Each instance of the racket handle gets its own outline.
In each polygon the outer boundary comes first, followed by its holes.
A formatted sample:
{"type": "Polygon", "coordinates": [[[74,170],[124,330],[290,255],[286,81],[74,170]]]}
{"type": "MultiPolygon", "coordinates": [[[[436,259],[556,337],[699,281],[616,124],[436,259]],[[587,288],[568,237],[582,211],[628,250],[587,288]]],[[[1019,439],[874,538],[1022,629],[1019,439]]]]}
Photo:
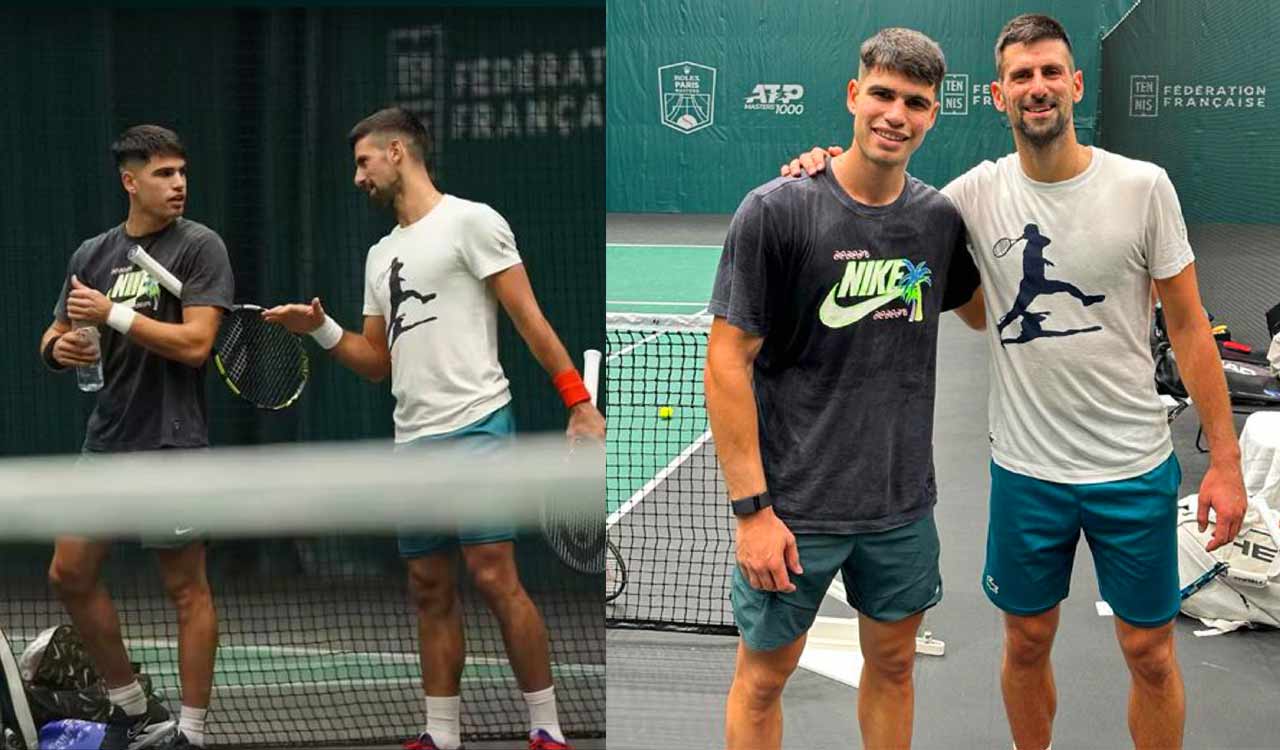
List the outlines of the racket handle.
{"type": "Polygon", "coordinates": [[[584,352],[583,382],[591,397],[591,402],[593,406],[597,404],[597,398],[600,366],[602,358],[602,354],[599,350],[589,349],[584,352]]]}
{"type": "Polygon", "coordinates": [[[135,245],[127,254],[128,260],[136,266],[146,271],[157,280],[160,285],[176,297],[181,298],[182,284],[178,279],[150,255],[140,245],[135,245]]]}

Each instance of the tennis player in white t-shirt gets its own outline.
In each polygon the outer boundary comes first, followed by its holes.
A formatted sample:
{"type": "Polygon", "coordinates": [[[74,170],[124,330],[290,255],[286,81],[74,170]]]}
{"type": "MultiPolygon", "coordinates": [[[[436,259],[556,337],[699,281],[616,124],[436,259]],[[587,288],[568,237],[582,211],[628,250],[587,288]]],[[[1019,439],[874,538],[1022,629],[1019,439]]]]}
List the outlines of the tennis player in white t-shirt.
{"type": "MultiPolygon", "coordinates": [[[[1149,342],[1152,286],[1162,302],[1179,369],[1198,410],[1210,448],[1210,465],[1200,485],[1199,518],[1203,530],[1213,509],[1217,523],[1209,550],[1230,543],[1239,530],[1246,505],[1239,451],[1219,356],[1200,302],[1194,259],[1173,185],[1160,167],[1078,143],[1072,118],[1073,105],[1083,98],[1084,85],[1063,26],[1048,16],[1026,13],[1007,22],[994,45],[998,80],[990,84],[995,106],[1008,116],[1017,152],[969,170],[941,190],[961,212],[983,284],[992,375],[989,399],[992,486],[983,590],[1006,617],[1001,689],[1016,749],[1041,750],[1050,746],[1057,699],[1050,656],[1080,534],[1089,541],[1101,594],[1116,614],[1115,632],[1131,675],[1128,717],[1131,738],[1137,748],[1181,748],[1185,718],[1184,688],[1174,651],[1173,620],[1179,609],[1175,506],[1181,477],[1163,407],[1155,391],[1149,342]]],[[[818,149],[783,169],[792,173],[820,171],[827,153],[818,149]]]]}
{"type": "MultiPolygon", "coordinates": [[[[355,184],[376,203],[394,210],[398,226],[369,250],[366,264],[363,332],[346,332],[326,314],[319,300],[271,308],[264,316],[298,333],[309,333],[341,363],[375,383],[391,375],[397,450],[448,440],[484,452],[510,441],[513,432],[508,381],[498,360],[497,321],[499,303],[555,385],[568,409],[568,436],[604,440],[605,426],[565,348],[539,308],[507,222],[491,207],[439,192],[427,170],[428,136],[421,122],[408,111],[391,107],[364,118],[348,135],[356,164],[355,184]]],[[[500,623],[509,660],[530,710],[530,750],[561,750],[568,747],[558,724],[545,627],[542,617],[520,583],[514,559],[514,528],[461,528],[457,534],[402,533],[398,544],[409,569],[411,593],[418,615],[427,724],[420,736],[405,743],[406,750],[451,750],[460,746],[459,693],[464,656],[461,612],[450,550],[457,543],[471,579],[500,623]]]]}

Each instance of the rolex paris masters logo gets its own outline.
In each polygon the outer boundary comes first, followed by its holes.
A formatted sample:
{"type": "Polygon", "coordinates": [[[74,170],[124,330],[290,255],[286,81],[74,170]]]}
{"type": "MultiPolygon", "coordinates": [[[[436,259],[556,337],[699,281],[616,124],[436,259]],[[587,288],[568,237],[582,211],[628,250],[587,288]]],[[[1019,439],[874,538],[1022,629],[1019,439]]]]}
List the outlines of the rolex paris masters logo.
{"type": "Polygon", "coordinates": [[[686,134],[695,132],[713,124],[714,116],[716,69],[687,61],[659,67],[659,96],[662,124],[686,134]]]}

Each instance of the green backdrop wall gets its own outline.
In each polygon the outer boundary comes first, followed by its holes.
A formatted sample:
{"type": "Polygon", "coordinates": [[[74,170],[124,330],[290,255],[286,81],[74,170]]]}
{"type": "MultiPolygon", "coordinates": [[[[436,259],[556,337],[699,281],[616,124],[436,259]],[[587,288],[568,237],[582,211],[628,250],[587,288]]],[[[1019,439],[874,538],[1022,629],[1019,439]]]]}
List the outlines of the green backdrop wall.
{"type": "Polygon", "coordinates": [[[940,43],[948,60],[942,115],[922,149],[912,158],[911,173],[939,186],[982,159],[997,157],[1013,149],[1004,117],[989,105],[988,83],[994,78],[992,48],[1002,23],[1020,12],[1047,12],[1063,22],[1072,38],[1078,65],[1085,73],[1086,99],[1076,108],[1076,125],[1083,141],[1093,143],[1097,113],[1101,38],[1133,4],[1133,0],[1093,0],[1089,2],[1004,0],[952,3],[929,0],[900,0],[892,3],[833,0],[654,0],[647,2],[609,2],[607,23],[611,65],[608,73],[607,210],[617,212],[732,212],[747,191],[770,178],[781,161],[812,145],[847,144],[851,139],[851,119],[844,105],[846,82],[856,75],[858,45],[880,27],[905,26],[921,30],[940,43]],[[674,113],[664,124],[663,107],[674,113]]]}
{"type": "Polygon", "coordinates": [[[1103,40],[1102,146],[1129,156],[1154,162],[1166,169],[1177,190],[1193,248],[1201,297],[1216,323],[1228,325],[1233,338],[1264,350],[1269,336],[1264,313],[1280,301],[1280,117],[1276,99],[1280,78],[1280,9],[1273,0],[1149,0],[1141,3],[1103,40]]]}
{"type": "MultiPolygon", "coordinates": [[[[0,287],[0,305],[9,331],[0,359],[0,455],[77,450],[92,397],[78,393],[72,377],[45,372],[36,353],[71,253],[81,241],[123,220],[127,207],[107,147],[126,126],[152,121],[177,129],[189,147],[189,216],[216,229],[227,242],[237,282],[237,300],[270,304],[320,295],[333,315],[349,329],[360,326],[364,253],[395,223],[351,185],[353,169],[345,134],[360,117],[396,102],[425,116],[435,143],[435,175],[444,190],[494,205],[511,223],[544,310],[572,352],[603,345],[604,10],[528,8],[400,9],[12,10],[0,11],[0,134],[7,146],[8,167],[0,178],[0,252],[8,270],[0,287]]],[[[214,440],[221,444],[307,439],[342,439],[390,435],[392,402],[387,383],[369,386],[313,348],[313,380],[297,406],[282,414],[257,412],[210,379],[214,440]]],[[[505,321],[500,354],[513,383],[517,419],[524,429],[563,429],[564,411],[548,380],[505,321]]]]}
{"type": "Polygon", "coordinates": [[[1182,199],[1187,222],[1280,223],[1280,198],[1276,197],[1280,171],[1280,59],[1280,5],[1271,0],[1180,0],[1173,2],[1143,2],[1102,42],[1105,81],[1102,93],[1102,138],[1106,147],[1129,156],[1158,163],[1167,170],[1182,199]]]}

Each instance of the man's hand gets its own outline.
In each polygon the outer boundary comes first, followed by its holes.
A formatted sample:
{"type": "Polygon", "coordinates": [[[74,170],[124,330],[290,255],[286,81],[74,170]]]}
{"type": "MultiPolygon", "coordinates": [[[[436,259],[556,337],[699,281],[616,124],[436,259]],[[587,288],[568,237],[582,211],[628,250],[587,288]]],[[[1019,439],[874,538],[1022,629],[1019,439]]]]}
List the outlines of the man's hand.
{"type": "Polygon", "coordinates": [[[795,537],[769,506],[750,515],[738,517],[737,534],[737,562],[742,572],[752,587],[759,590],[789,593],[795,591],[795,585],[791,583],[788,572],[798,574],[802,573],[795,537]]]}
{"type": "Polygon", "coordinates": [[[68,331],[57,338],[52,351],[52,356],[57,363],[64,367],[76,367],[90,365],[97,361],[100,356],[99,347],[81,330],[68,331]]]}
{"type": "Polygon", "coordinates": [[[326,314],[318,297],[312,300],[310,304],[289,304],[277,306],[263,311],[262,316],[266,321],[282,325],[288,330],[296,334],[308,334],[319,328],[325,322],[326,314]]]}
{"type": "Polygon", "coordinates": [[[1240,466],[1237,461],[1234,466],[1221,467],[1211,464],[1200,485],[1197,518],[1200,532],[1204,532],[1208,524],[1210,507],[1215,511],[1215,530],[1205,549],[1210,552],[1233,541],[1239,533],[1246,510],[1247,503],[1240,466]]]}
{"type": "Polygon", "coordinates": [[[820,147],[816,147],[794,159],[790,163],[782,165],[779,176],[801,177],[805,174],[812,176],[825,169],[825,160],[828,155],[832,157],[838,156],[845,151],[841,146],[833,145],[824,150],[820,147]]]}
{"type": "Polygon", "coordinates": [[[583,401],[571,407],[566,435],[572,441],[583,439],[590,439],[604,442],[606,427],[604,418],[597,408],[588,401],[583,401]]]}
{"type": "Polygon", "coordinates": [[[110,312],[113,303],[102,293],[83,284],[74,274],[71,278],[71,290],[68,296],[66,309],[69,318],[78,323],[87,323],[95,326],[104,324],[110,312]]]}

